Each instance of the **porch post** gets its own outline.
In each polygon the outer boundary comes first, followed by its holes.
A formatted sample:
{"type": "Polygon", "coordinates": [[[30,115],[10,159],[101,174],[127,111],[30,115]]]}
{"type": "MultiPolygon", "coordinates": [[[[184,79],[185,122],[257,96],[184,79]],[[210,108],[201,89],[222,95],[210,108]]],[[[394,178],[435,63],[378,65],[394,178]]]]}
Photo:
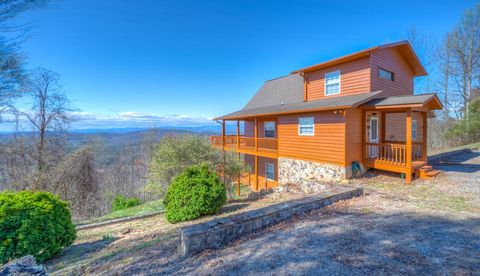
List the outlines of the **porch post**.
{"type": "MultiPolygon", "coordinates": [[[[365,161],[367,157],[366,148],[367,148],[366,143],[366,112],[365,110],[361,110],[362,114],[361,118],[362,122],[361,124],[362,128],[362,135],[361,139],[362,143],[362,162],[365,162],[365,161]]],[[[364,164],[365,167],[365,163],[364,164]]]]}
{"type": "Polygon", "coordinates": [[[255,151],[258,151],[258,125],[257,118],[255,118],[254,121],[255,125],[254,130],[255,140],[254,138],[255,142],[255,151]]]}
{"type": "Polygon", "coordinates": [[[240,124],[238,119],[237,121],[237,150],[239,149],[240,141],[239,142],[240,130],[240,124]]]}
{"type": "Polygon", "coordinates": [[[406,112],[406,173],[405,171],[406,177],[406,183],[411,183],[412,179],[412,110],[410,107],[406,112]]]}
{"type": "Polygon", "coordinates": [[[222,120],[222,149],[225,150],[225,120],[222,120]]]}
{"type": "Polygon", "coordinates": [[[383,111],[381,111],[381,139],[381,143],[385,143],[386,125],[386,113],[383,111]]]}
{"type": "Polygon", "coordinates": [[[423,161],[427,161],[427,152],[428,130],[428,114],[429,113],[425,112],[423,114],[423,134],[422,139],[423,137],[422,152],[422,157],[423,161]]]}
{"type": "Polygon", "coordinates": [[[259,187],[258,168],[259,170],[258,165],[258,157],[259,156],[255,155],[255,190],[258,191],[259,187]]]}

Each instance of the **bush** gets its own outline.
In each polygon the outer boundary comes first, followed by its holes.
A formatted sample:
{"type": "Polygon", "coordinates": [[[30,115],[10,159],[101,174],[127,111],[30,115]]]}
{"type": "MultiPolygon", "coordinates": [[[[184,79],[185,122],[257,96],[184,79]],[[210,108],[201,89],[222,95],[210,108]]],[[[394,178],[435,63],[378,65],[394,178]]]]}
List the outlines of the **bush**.
{"type": "Polygon", "coordinates": [[[209,170],[208,165],[205,164],[200,166],[193,166],[186,169],[174,179],[172,183],[169,187],[165,198],[166,214],[166,218],[171,223],[195,219],[204,215],[217,214],[226,201],[226,191],[217,174],[209,170]]]}
{"type": "Polygon", "coordinates": [[[117,211],[122,210],[127,208],[136,206],[141,204],[142,203],[141,200],[135,197],[127,198],[121,195],[117,195],[119,196],[116,196],[112,203],[112,211],[117,211]]]}
{"type": "Polygon", "coordinates": [[[66,202],[59,199],[59,197],[46,192],[20,191],[22,192],[6,192],[0,193],[0,263],[5,263],[12,259],[15,259],[27,255],[34,255],[38,261],[42,262],[62,251],[63,247],[71,245],[76,237],[75,226],[72,224],[70,211],[66,202]]]}

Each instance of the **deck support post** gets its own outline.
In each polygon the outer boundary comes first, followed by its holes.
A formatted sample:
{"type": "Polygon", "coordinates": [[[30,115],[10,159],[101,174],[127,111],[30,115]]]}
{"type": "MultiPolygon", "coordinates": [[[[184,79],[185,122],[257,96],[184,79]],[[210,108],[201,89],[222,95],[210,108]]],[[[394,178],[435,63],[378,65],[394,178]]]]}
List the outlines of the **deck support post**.
{"type": "Polygon", "coordinates": [[[256,117],[254,120],[255,127],[254,125],[254,129],[255,143],[255,152],[259,151],[258,150],[258,122],[256,117]]]}
{"type": "Polygon", "coordinates": [[[240,139],[239,141],[240,135],[240,122],[241,121],[237,120],[237,150],[239,150],[240,144],[240,139]]]}
{"type": "MultiPolygon", "coordinates": [[[[241,181],[242,173],[239,173],[238,178],[237,194],[239,196],[240,196],[241,188],[241,181]]],[[[241,162],[241,156],[239,152],[238,155],[238,162],[241,162]]]]}
{"type": "Polygon", "coordinates": [[[406,167],[406,173],[405,171],[406,177],[406,182],[407,184],[411,183],[412,179],[412,126],[412,110],[410,107],[406,112],[406,167]]]}
{"type": "Polygon", "coordinates": [[[225,120],[222,120],[222,149],[225,150],[225,120]]]}
{"type": "MultiPolygon", "coordinates": [[[[362,124],[361,122],[362,130],[362,135],[361,139],[362,143],[362,161],[366,163],[367,158],[366,134],[366,126],[367,128],[366,119],[366,112],[365,110],[361,110],[361,115],[362,124]]],[[[367,169],[366,166],[365,169],[367,169]]]]}
{"type": "Polygon", "coordinates": [[[259,162],[258,157],[259,156],[255,155],[255,190],[258,191],[259,189],[259,184],[258,171],[259,167],[258,169],[259,162]]]}
{"type": "Polygon", "coordinates": [[[422,147],[422,159],[423,161],[427,161],[427,148],[428,134],[427,129],[428,131],[428,114],[429,113],[425,112],[423,114],[423,123],[422,125],[423,129],[422,138],[423,142],[422,147]]]}

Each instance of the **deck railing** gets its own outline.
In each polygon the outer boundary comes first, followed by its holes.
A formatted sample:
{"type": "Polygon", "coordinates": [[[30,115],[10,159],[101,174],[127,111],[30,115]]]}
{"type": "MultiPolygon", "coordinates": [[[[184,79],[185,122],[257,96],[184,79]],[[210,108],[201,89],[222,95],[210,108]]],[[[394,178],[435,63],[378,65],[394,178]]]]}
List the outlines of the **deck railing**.
{"type": "MultiPolygon", "coordinates": [[[[257,138],[257,142],[255,142],[255,137],[238,136],[238,144],[236,135],[225,135],[225,150],[238,150],[253,151],[270,152],[274,152],[278,151],[278,140],[275,138],[257,138]]],[[[223,146],[223,136],[211,136],[210,139],[212,146],[220,148],[224,147],[223,146]]]]}
{"type": "MultiPolygon", "coordinates": [[[[368,160],[372,160],[390,164],[400,166],[406,166],[406,147],[405,143],[398,142],[400,143],[366,143],[366,157],[368,160]]],[[[420,142],[412,142],[412,160],[421,159],[423,158],[422,143],[420,142]]]]}

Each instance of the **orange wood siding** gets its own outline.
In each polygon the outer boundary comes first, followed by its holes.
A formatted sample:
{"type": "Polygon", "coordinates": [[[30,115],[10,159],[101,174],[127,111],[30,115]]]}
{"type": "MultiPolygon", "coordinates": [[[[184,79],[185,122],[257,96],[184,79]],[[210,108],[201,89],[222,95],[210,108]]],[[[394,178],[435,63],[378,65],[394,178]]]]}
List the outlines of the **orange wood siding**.
{"type": "MultiPolygon", "coordinates": [[[[406,142],[406,113],[386,113],[385,141],[406,142]]],[[[417,142],[421,142],[423,134],[423,121],[422,114],[415,111],[412,115],[412,119],[417,121],[417,139],[412,139],[412,141],[417,142]]]]}
{"type": "Polygon", "coordinates": [[[383,90],[385,96],[413,95],[413,81],[414,75],[411,68],[397,49],[391,48],[387,48],[374,51],[371,54],[371,90],[374,91],[383,90]],[[378,76],[379,67],[394,73],[394,81],[386,80],[378,76]]]}
{"type": "Polygon", "coordinates": [[[277,132],[278,130],[278,140],[279,156],[284,157],[304,160],[345,166],[345,119],[342,114],[335,114],[330,111],[295,115],[290,115],[280,116],[278,119],[277,132]],[[315,120],[315,132],[314,136],[302,136],[298,135],[298,118],[302,116],[314,116],[315,120]]]}
{"type": "Polygon", "coordinates": [[[346,151],[346,166],[350,166],[352,161],[357,161],[362,162],[362,147],[363,147],[361,138],[362,134],[362,126],[363,128],[362,119],[362,111],[356,108],[354,109],[346,109],[346,131],[346,151]]]}
{"type": "Polygon", "coordinates": [[[340,96],[370,92],[370,72],[371,74],[369,57],[365,57],[360,59],[341,64],[311,72],[305,74],[308,80],[307,89],[307,100],[314,100],[321,99],[325,97],[331,97],[340,96]],[[325,82],[324,81],[325,73],[332,72],[332,71],[340,70],[340,95],[325,96],[324,91],[325,82]]]}

